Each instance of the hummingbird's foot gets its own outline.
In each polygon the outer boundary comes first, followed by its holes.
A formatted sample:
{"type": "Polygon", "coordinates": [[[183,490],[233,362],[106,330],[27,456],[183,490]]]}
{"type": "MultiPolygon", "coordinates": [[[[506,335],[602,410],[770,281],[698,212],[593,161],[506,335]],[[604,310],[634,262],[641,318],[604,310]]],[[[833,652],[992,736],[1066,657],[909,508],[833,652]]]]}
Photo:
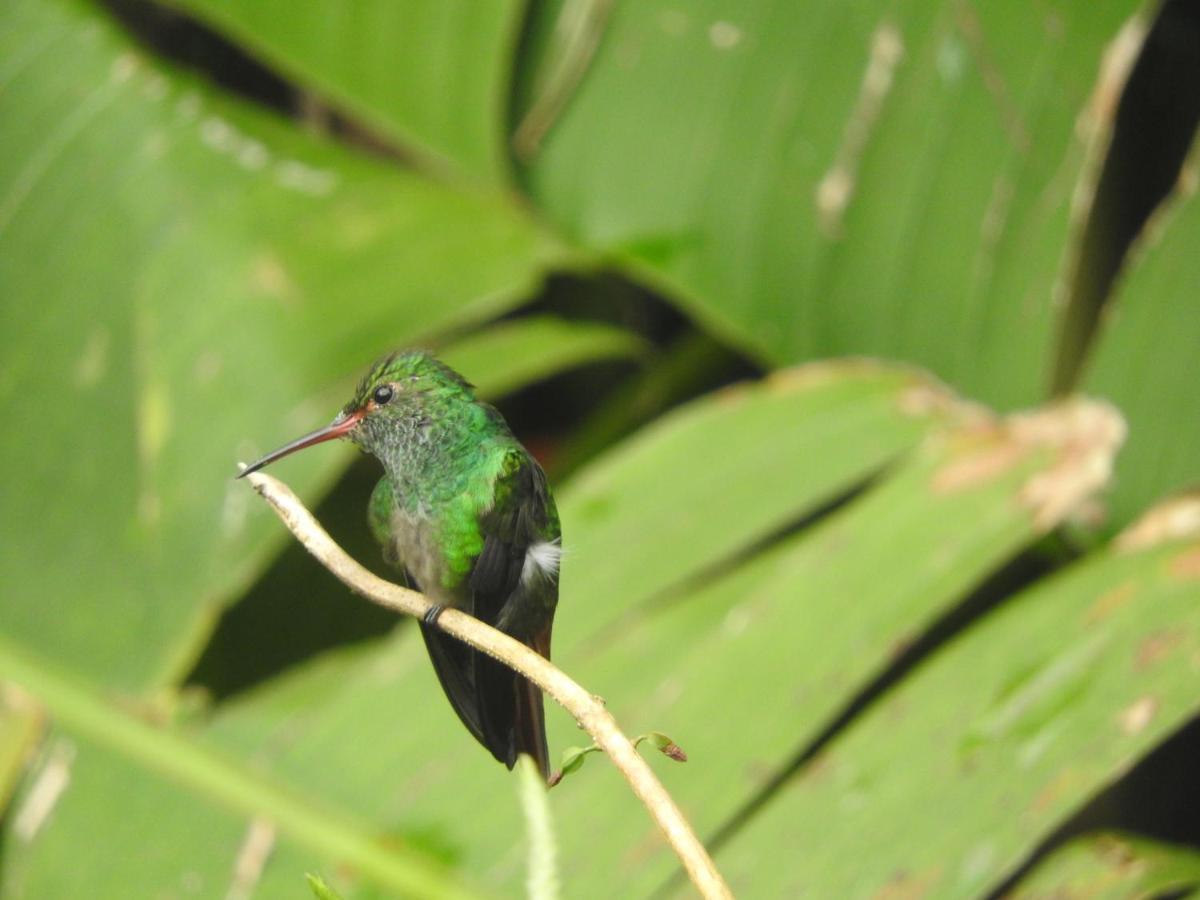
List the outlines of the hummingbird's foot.
{"type": "Polygon", "coordinates": [[[435,626],[440,616],[445,610],[446,606],[434,604],[429,609],[422,617],[423,622],[430,626],[435,626]]]}

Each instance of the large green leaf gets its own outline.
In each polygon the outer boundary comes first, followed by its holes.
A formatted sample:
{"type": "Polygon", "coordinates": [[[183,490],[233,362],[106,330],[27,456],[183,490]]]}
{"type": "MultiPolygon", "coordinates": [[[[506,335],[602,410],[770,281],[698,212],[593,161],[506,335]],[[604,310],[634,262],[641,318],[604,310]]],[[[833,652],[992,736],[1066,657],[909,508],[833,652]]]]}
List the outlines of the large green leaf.
{"type": "MultiPolygon", "coordinates": [[[[721,578],[695,589],[665,611],[632,623],[588,668],[587,682],[602,689],[620,720],[636,728],[662,727],[684,746],[689,755],[688,772],[672,773],[671,789],[702,834],[711,835],[831,722],[889,662],[993,572],[1052,525],[1098,483],[1073,480],[1112,455],[1115,435],[1110,414],[1082,405],[1000,424],[985,418],[934,438],[860,498],[819,526],[783,542],[721,578]],[[1032,502],[1040,485],[1060,484],[1060,502],[1032,502]]],[[[661,846],[632,853],[619,824],[637,813],[613,785],[594,784],[582,800],[607,840],[589,836],[590,851],[579,840],[564,845],[579,880],[591,884],[607,867],[625,883],[648,891],[675,866],[661,846]]]]}
{"type": "Polygon", "coordinates": [[[763,384],[735,386],[669,414],[619,446],[573,480],[559,498],[567,551],[563,582],[564,614],[554,633],[559,651],[570,651],[645,602],[699,575],[710,575],[737,554],[856,487],[919,440],[932,427],[967,414],[944,388],[912,370],[853,361],[818,364],[775,374],[763,384]]]}
{"type": "Polygon", "coordinates": [[[506,172],[505,125],[510,59],[523,9],[522,0],[500,0],[481,4],[463,0],[354,0],[346,2],[296,4],[278,0],[175,0],[181,6],[206,19],[299,82],[329,97],[338,107],[419,153],[434,164],[448,165],[465,174],[490,181],[503,180],[506,172]]]}
{"type": "Polygon", "coordinates": [[[978,896],[1020,863],[1035,842],[1199,710],[1194,685],[1200,653],[1200,540],[1194,538],[1141,549],[1106,549],[1027,590],[946,647],[863,716],[771,802],[717,858],[734,885],[761,896],[785,896],[802,886],[816,896],[861,897],[889,891],[932,897],[978,896]],[[760,860],[787,855],[791,866],[763,867],[760,860]]]}
{"type": "Polygon", "coordinates": [[[279,834],[319,855],[325,863],[345,865],[373,882],[407,896],[460,897],[468,895],[439,863],[395,840],[389,841],[350,816],[315,803],[305,785],[283,787],[246,770],[245,766],[193,743],[178,731],[149,724],[49,664],[0,637],[0,677],[23,684],[45,704],[60,724],[14,812],[1,889],[9,897],[150,896],[202,893],[206,896],[246,895],[279,834]],[[252,883],[239,893],[236,882],[249,879],[252,883]],[[227,891],[213,888],[232,881],[227,891]]]}
{"type": "Polygon", "coordinates": [[[14,808],[15,821],[6,837],[5,864],[0,873],[0,894],[7,898],[66,897],[220,897],[230,888],[239,849],[248,833],[247,821],[194,798],[171,783],[153,778],[142,768],[85,739],[59,731],[51,735],[37,764],[31,767],[28,788],[14,808]],[[161,837],[167,835],[188,835],[191,851],[183,861],[161,837]]]}
{"type": "MultiPolygon", "coordinates": [[[[127,689],[162,682],[187,661],[219,603],[256,571],[279,532],[232,478],[234,461],[319,424],[342,402],[341,385],[376,353],[398,342],[482,319],[511,306],[533,289],[556,247],[500,197],[462,194],[310,138],[268,115],[226,100],[148,60],[103,14],[74,2],[17,0],[0,11],[0,117],[6,137],[0,150],[0,336],[0,409],[7,421],[24,424],[0,449],[0,464],[16,476],[3,493],[0,541],[0,628],[91,676],[127,689]]],[[[289,478],[310,496],[342,463],[338,454],[314,454],[289,468],[289,478]]]]}
{"type": "Polygon", "coordinates": [[[1109,307],[1083,381],[1086,390],[1109,398],[1120,407],[1130,424],[1129,449],[1119,458],[1112,507],[1114,521],[1122,525],[1166,492],[1200,483],[1200,371],[1196,364],[1200,335],[1196,288],[1200,281],[1200,199],[1192,189],[1174,201],[1145,234],[1109,307]]]}
{"type": "Polygon", "coordinates": [[[1062,0],[1041,4],[931,0],[796,3],[650,0],[615,5],[589,70],[526,173],[531,192],[557,222],[581,243],[603,250],[668,291],[699,318],[770,362],[852,352],[915,360],[974,397],[1005,407],[1038,402],[1049,384],[1057,287],[1070,270],[1071,196],[1086,198],[1094,171],[1087,163],[1089,144],[1107,132],[1111,83],[1089,104],[1105,47],[1138,3],[1062,0]]]}

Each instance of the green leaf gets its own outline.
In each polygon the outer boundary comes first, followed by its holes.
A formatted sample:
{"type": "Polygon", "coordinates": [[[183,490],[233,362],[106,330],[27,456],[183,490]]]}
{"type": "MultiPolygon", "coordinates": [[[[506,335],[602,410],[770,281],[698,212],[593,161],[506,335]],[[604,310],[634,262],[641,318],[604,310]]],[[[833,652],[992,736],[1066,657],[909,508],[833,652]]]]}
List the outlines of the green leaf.
{"type": "MultiPolygon", "coordinates": [[[[913,360],[977,399],[1006,408],[1041,400],[1051,370],[1056,288],[1070,268],[1072,193],[1085,197],[1096,170],[1087,164],[1090,145],[1107,134],[1109,107],[1093,101],[1101,55],[1136,5],[1063,0],[1051,6],[947,3],[943,0],[790,3],[652,0],[614,5],[595,58],[525,176],[534,198],[577,242],[604,252],[670,295],[702,322],[772,363],[850,352],[913,360]]],[[[534,14],[554,15],[553,3],[534,14]]]]}
{"type": "Polygon", "coordinates": [[[1134,254],[1101,323],[1101,331],[1086,367],[1082,389],[1108,398],[1120,408],[1130,424],[1129,444],[1118,460],[1111,505],[1114,524],[1123,526],[1153,501],[1183,487],[1200,484],[1200,395],[1197,386],[1196,348],[1200,345],[1200,316],[1196,315],[1194,286],[1200,283],[1200,259],[1195,251],[1200,241],[1200,201],[1193,190],[1175,201],[1148,230],[1134,254]]]}
{"type": "Polygon", "coordinates": [[[1023,592],[939,652],[868,711],[782,790],[717,857],[730,881],[774,897],[801,883],[818,896],[870,895],[884,890],[936,897],[980,896],[1020,862],[1039,839],[1199,710],[1193,681],[1200,643],[1200,539],[1140,549],[1106,549],[1023,592]],[[764,869],[761,859],[785,852],[794,864],[764,869]],[[937,815],[912,815],[913,809],[936,810],[937,815]]]}
{"type": "MultiPolygon", "coordinates": [[[[252,758],[286,783],[303,784],[307,792],[338,808],[350,810],[411,844],[415,835],[436,834],[463,858],[467,876],[490,889],[497,875],[475,867],[485,860],[521,859],[526,851],[521,808],[508,773],[474,743],[444,699],[416,628],[405,625],[381,642],[327,653],[219,706],[205,729],[206,738],[236,758],[252,758]],[[475,840],[482,830],[472,820],[477,817],[494,830],[475,840]]],[[[570,779],[551,793],[556,819],[562,822],[557,795],[577,779],[570,779]]],[[[520,883],[520,865],[505,868],[504,875],[520,883]]],[[[312,869],[314,861],[301,858],[300,863],[312,869]]]]}
{"type": "Polygon", "coordinates": [[[505,124],[510,59],[525,4],[518,0],[480,4],[462,0],[362,0],[347,4],[293,4],[271,0],[246,3],[235,0],[176,0],[181,5],[221,29],[299,83],[329,98],[334,105],[437,166],[486,181],[500,182],[507,176],[505,124]]]}
{"type": "Polygon", "coordinates": [[[593,745],[586,747],[568,747],[563,751],[560,766],[560,775],[564,776],[580,769],[583,765],[588,754],[602,752],[598,745],[593,745]]]}
{"type": "Polygon", "coordinates": [[[0,636],[0,679],[15,682],[46,705],[65,734],[34,777],[26,805],[27,810],[48,770],[58,768],[59,794],[38,802],[51,804],[26,827],[19,812],[13,825],[24,852],[6,854],[6,890],[29,896],[82,896],[96,893],[87,887],[101,873],[132,896],[156,893],[133,885],[152,883],[182,862],[202,868],[201,880],[226,873],[239,827],[230,812],[264,820],[272,844],[276,829],[329,862],[345,863],[374,882],[399,892],[428,897],[471,896],[444,871],[411,849],[382,842],[366,826],[336,810],[321,807],[294,788],[286,788],[174,730],[153,725],[101,697],[98,693],[0,636]],[[157,851],[149,862],[128,848],[144,844],[147,815],[152,809],[157,851]],[[193,793],[200,803],[181,796],[180,787],[193,793]],[[188,834],[207,836],[207,842],[187,840],[188,834]]]}
{"type": "MultiPolygon", "coordinates": [[[[164,685],[190,662],[223,600],[244,586],[283,537],[276,520],[232,480],[234,464],[326,421],[344,399],[343,390],[375,354],[399,344],[478,322],[510,308],[533,290],[557,248],[501,196],[460,193],[304,135],[261,111],[228,101],[150,60],[98,9],[62,0],[14,0],[0,14],[0,116],[6,137],[0,152],[0,279],[7,301],[0,316],[0,411],[8,421],[28,423],[23,439],[3,442],[0,465],[21,476],[6,489],[0,536],[0,630],[121,689],[164,685]]],[[[313,498],[348,458],[332,451],[295,459],[286,475],[302,494],[313,498]]]]}
{"type": "MultiPolygon", "coordinates": [[[[49,897],[225,896],[231,885],[236,861],[250,832],[249,821],[223,808],[197,799],[171,781],[147,773],[145,768],[71,730],[56,729],[49,735],[40,760],[31,768],[26,786],[13,808],[13,818],[5,827],[4,865],[0,869],[0,896],[7,898],[49,897]]],[[[300,894],[298,870],[293,872],[293,895],[300,894]]]]}
{"type": "MultiPolygon", "coordinates": [[[[661,775],[699,833],[711,836],[765,787],[908,647],[996,571],[1099,486],[1077,482],[1112,457],[1117,432],[1110,412],[1085,404],[999,421],[986,417],[934,435],[846,507],[681,596],[667,608],[632,619],[576,673],[592,689],[603,693],[618,721],[634,728],[643,723],[663,724],[686,748],[690,762],[677,775],[665,770],[661,775]],[[1031,502],[1053,484],[1066,491],[1059,503],[1031,502]]],[[[598,784],[584,801],[604,843],[592,836],[590,853],[563,834],[563,856],[580,868],[566,871],[589,882],[608,869],[634,890],[650,891],[677,866],[662,846],[630,857],[615,824],[637,812],[611,784],[598,784]]],[[[783,853],[777,842],[764,852],[783,853]]]]}
{"type": "Polygon", "coordinates": [[[917,442],[923,433],[961,413],[952,397],[939,386],[910,370],[857,361],[817,364],[774,375],[761,384],[735,386],[670,413],[632,437],[572,480],[559,494],[560,514],[567,527],[562,593],[571,613],[555,631],[557,652],[572,652],[647,600],[679,587],[690,577],[715,569],[743,550],[855,487],[917,442]]]}
{"type": "Polygon", "coordinates": [[[1194,890],[1200,886],[1200,855],[1195,850],[1125,835],[1100,834],[1078,838],[1057,849],[1043,861],[1007,896],[1015,900],[1055,900],[1059,898],[1079,898],[1089,900],[1118,900],[1184,895],[1173,892],[1194,890]]]}
{"type": "Polygon", "coordinates": [[[633,746],[637,747],[647,740],[658,750],[669,758],[677,762],[687,762],[687,755],[679,745],[666,735],[660,732],[653,731],[638,736],[632,740],[633,746]]]}

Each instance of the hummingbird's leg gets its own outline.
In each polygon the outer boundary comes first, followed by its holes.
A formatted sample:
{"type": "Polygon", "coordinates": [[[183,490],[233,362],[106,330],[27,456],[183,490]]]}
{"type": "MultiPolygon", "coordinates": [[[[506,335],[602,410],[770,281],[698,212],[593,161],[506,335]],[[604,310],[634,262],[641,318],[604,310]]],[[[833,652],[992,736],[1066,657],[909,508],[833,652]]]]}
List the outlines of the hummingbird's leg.
{"type": "Polygon", "coordinates": [[[429,609],[422,617],[423,622],[430,626],[435,626],[440,615],[444,612],[446,607],[438,604],[434,604],[429,609]]]}

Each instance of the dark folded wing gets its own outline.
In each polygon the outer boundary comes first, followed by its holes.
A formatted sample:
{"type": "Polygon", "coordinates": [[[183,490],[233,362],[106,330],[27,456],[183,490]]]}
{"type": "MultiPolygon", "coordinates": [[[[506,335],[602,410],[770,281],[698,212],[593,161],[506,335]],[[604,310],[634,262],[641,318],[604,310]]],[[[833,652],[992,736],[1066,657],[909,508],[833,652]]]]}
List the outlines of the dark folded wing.
{"type": "MultiPolygon", "coordinates": [[[[469,581],[476,618],[499,627],[548,658],[552,617],[557,598],[557,580],[538,575],[522,580],[529,547],[560,538],[557,515],[540,466],[522,448],[514,447],[509,453],[496,487],[494,507],[480,520],[485,544],[475,563],[469,581]]],[[[474,681],[478,702],[478,720],[483,742],[497,758],[511,768],[520,752],[532,755],[545,776],[549,772],[549,761],[544,732],[542,692],[502,664],[481,653],[474,652],[474,681]]]]}

